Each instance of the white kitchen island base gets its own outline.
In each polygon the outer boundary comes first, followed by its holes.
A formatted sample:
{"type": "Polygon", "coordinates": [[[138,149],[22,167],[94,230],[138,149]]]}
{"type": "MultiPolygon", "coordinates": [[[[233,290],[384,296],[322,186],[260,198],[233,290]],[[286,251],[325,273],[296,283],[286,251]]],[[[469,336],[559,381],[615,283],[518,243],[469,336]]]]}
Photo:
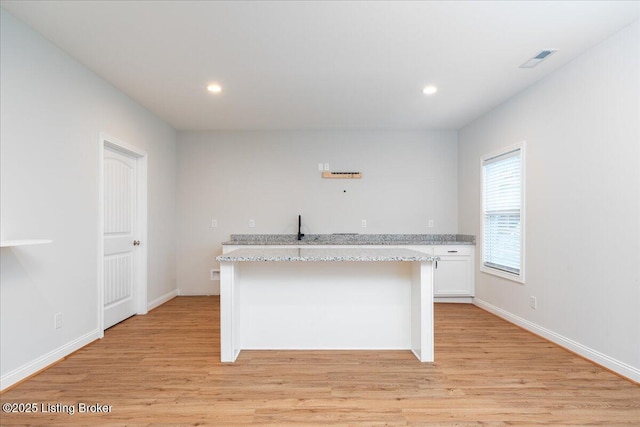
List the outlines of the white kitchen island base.
{"type": "Polygon", "coordinates": [[[290,249],[284,250],[262,249],[240,249],[219,257],[221,278],[221,361],[234,362],[242,349],[277,350],[311,349],[384,350],[408,349],[412,351],[421,362],[433,362],[433,282],[432,257],[412,250],[391,248],[387,249],[290,249]]]}

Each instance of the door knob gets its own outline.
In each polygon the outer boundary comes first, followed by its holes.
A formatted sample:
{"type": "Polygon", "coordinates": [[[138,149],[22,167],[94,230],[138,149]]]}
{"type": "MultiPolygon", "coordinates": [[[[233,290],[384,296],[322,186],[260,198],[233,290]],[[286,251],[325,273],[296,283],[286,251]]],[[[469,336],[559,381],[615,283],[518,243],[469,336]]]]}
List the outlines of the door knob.
{"type": "Polygon", "coordinates": [[[133,243],[134,246],[138,246],[140,245],[140,241],[138,240],[134,240],[133,243]]]}

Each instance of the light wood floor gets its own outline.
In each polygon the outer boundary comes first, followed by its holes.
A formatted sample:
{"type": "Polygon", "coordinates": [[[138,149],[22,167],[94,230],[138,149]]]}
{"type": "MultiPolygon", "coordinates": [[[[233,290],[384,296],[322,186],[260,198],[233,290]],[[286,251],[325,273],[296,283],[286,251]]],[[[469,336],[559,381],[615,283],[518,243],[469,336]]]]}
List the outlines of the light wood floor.
{"type": "Polygon", "coordinates": [[[450,426],[559,425],[640,426],[640,387],[471,305],[436,304],[436,364],[420,364],[409,351],[373,352],[321,351],[243,351],[235,364],[220,364],[219,359],[219,297],[178,297],[146,315],[132,318],[108,330],[105,337],[3,394],[2,402],[63,404],[77,408],[77,403],[112,405],[112,412],[107,414],[75,413],[1,414],[1,425],[211,425],[228,426],[239,425],[450,426]]]}

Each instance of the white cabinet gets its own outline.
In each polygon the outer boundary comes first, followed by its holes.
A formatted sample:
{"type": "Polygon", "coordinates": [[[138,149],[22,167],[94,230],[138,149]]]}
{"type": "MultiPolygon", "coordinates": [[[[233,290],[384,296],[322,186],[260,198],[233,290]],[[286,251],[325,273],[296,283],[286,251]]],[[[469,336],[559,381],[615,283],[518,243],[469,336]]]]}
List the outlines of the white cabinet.
{"type": "Polygon", "coordinates": [[[473,246],[468,245],[464,246],[459,246],[450,245],[446,246],[434,246],[434,254],[440,257],[435,266],[434,275],[434,297],[472,297],[474,293],[473,266],[473,246]]]}

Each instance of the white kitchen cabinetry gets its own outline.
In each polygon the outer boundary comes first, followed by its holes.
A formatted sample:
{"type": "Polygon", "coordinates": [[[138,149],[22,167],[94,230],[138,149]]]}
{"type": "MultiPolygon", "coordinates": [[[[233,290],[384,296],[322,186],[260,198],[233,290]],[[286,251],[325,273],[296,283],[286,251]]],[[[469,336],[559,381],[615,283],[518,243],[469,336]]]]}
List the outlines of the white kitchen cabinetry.
{"type": "Polygon", "coordinates": [[[473,263],[473,246],[468,245],[460,246],[449,245],[447,246],[434,246],[434,255],[439,256],[440,260],[436,262],[434,273],[434,296],[437,297],[451,298],[452,303],[456,301],[454,298],[464,298],[468,299],[474,296],[473,263]]]}

